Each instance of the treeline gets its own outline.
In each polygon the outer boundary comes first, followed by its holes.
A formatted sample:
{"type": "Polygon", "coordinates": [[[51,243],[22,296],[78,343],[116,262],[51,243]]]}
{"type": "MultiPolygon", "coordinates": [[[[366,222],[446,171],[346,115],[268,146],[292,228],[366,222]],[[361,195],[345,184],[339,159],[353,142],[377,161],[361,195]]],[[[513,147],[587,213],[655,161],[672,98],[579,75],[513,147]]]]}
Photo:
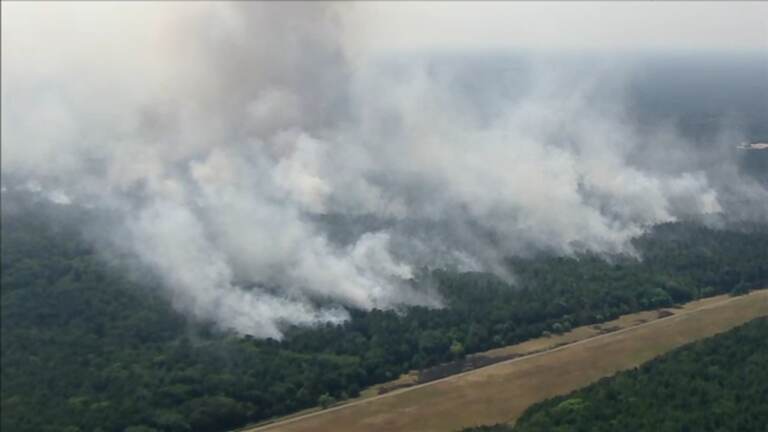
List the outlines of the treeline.
{"type": "MultiPolygon", "coordinates": [[[[635,245],[644,258],[583,256],[569,258],[548,256],[510,260],[517,279],[514,287],[490,274],[424,271],[414,283],[437,287],[446,308],[405,307],[397,311],[350,311],[351,319],[343,324],[304,328],[287,328],[284,340],[259,340],[218,332],[208,323],[191,322],[173,310],[155,286],[135,282],[100,258],[77,234],[77,216],[57,213],[54,218],[44,217],[38,204],[24,209],[4,205],[2,225],[2,375],[0,428],[10,431],[218,431],[359,395],[364,387],[395,378],[410,369],[427,367],[471,353],[615,317],[623,313],[667,305],[717,293],[740,292],[766,284],[768,277],[768,232],[763,226],[717,231],[691,223],[666,224],[637,239],[635,245]]],[[[48,208],[44,211],[73,212],[48,208]]]]}
{"type": "Polygon", "coordinates": [[[519,342],[549,332],[563,332],[573,327],[608,320],[633,311],[662,307],[720,293],[744,293],[757,287],[768,286],[768,230],[755,228],[743,231],[710,229],[690,222],[658,225],[648,234],[637,239],[634,244],[643,256],[643,261],[628,257],[613,256],[609,261],[594,255],[584,255],[572,258],[544,256],[534,258],[509,260],[518,281],[514,287],[492,275],[477,273],[457,273],[438,270],[422,276],[431,280],[445,300],[446,308],[437,310],[412,306],[403,313],[376,310],[368,312],[352,311],[351,319],[344,324],[311,329],[293,328],[281,345],[293,351],[309,353],[320,352],[354,356],[362,359],[367,375],[377,381],[394,377],[405,370],[424,367],[452,359],[463,354],[519,342]]]}
{"type": "Polygon", "coordinates": [[[723,334],[684,346],[630,371],[623,372],[566,395],[550,399],[529,408],[518,421],[515,427],[504,425],[489,426],[465,429],[465,432],[548,432],[567,431],[580,432],[647,431],[651,432],[678,431],[765,432],[768,421],[768,318],[760,318],[723,334]]]}

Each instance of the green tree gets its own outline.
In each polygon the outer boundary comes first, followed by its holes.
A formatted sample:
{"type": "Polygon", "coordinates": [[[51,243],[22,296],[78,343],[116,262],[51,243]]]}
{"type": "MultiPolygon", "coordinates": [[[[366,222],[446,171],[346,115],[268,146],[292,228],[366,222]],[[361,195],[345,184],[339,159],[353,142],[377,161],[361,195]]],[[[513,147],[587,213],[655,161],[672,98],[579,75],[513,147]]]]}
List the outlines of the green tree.
{"type": "Polygon", "coordinates": [[[464,347],[459,341],[454,340],[451,345],[450,347],[450,351],[453,357],[456,358],[461,358],[463,357],[465,352],[464,347]]]}
{"type": "Polygon", "coordinates": [[[335,398],[326,393],[324,393],[319,397],[317,402],[319,406],[323,409],[326,409],[332,405],[336,402],[335,398]]]}

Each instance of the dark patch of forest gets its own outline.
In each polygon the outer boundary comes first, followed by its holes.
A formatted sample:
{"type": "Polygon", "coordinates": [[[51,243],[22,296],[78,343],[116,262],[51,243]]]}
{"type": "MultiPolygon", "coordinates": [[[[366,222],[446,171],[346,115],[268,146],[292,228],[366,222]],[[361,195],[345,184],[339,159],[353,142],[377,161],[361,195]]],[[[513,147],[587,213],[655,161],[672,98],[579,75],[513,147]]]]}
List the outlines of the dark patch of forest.
{"type": "Polygon", "coordinates": [[[362,388],[396,378],[410,369],[422,369],[462,358],[466,354],[527,340],[547,332],[563,332],[573,327],[608,320],[629,312],[662,307],[720,293],[742,293],[768,283],[768,229],[759,226],[713,229],[691,222],[661,224],[634,241],[644,260],[624,256],[604,257],[586,254],[570,257],[543,256],[510,259],[517,282],[513,286],[490,274],[424,271],[419,282],[435,286],[444,300],[445,308],[405,307],[399,310],[350,310],[350,320],[338,325],[287,328],[284,340],[245,338],[216,330],[211,323],[192,322],[174,310],[157,286],[138,282],[104,260],[79,234],[77,216],[70,210],[4,205],[2,218],[2,343],[1,430],[24,432],[67,431],[135,432],[166,431],[219,431],[356,396],[362,388]]]}
{"type": "Polygon", "coordinates": [[[521,416],[515,427],[504,425],[487,426],[465,429],[464,432],[546,432],[681,431],[765,432],[768,419],[768,318],[759,318],[728,332],[684,346],[629,371],[625,371],[567,395],[553,398],[532,406],[521,416]]]}

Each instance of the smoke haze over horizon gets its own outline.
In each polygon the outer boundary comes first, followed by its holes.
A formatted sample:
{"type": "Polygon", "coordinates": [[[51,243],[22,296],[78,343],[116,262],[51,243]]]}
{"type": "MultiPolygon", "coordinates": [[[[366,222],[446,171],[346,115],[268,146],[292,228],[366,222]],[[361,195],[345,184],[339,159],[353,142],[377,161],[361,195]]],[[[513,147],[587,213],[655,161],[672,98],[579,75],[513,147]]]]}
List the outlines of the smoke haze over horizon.
{"type": "MultiPolygon", "coordinates": [[[[633,253],[629,241],[655,223],[712,214],[764,221],[768,215],[767,186],[739,170],[733,147],[757,134],[768,108],[758,100],[768,93],[766,82],[760,80],[766,53],[754,60],[735,57],[752,88],[743,97],[754,98],[747,118],[727,107],[728,95],[714,97],[709,139],[702,141],[685,134],[667,113],[646,113],[635,106],[635,78],[649,72],[648,66],[621,56],[596,57],[518,54],[496,57],[451,40],[419,44],[425,51],[398,54],[403,35],[381,49],[380,32],[397,22],[375,22],[370,14],[386,5],[299,3],[156,3],[3,5],[2,56],[2,175],[48,192],[54,201],[93,207],[112,215],[101,246],[132,252],[161,276],[175,305],[186,313],[258,337],[281,337],[281,325],[345,320],[345,307],[386,308],[402,304],[441,305],[438,297],[407,282],[421,266],[490,271],[509,277],[502,258],[541,251],[565,254],[578,252],[633,253]],[[465,51],[447,54],[445,47],[455,43],[465,51]]],[[[738,53],[762,48],[752,32],[739,33],[738,53]]],[[[695,39],[696,31],[684,31],[686,45],[695,39]]],[[[629,40],[626,50],[639,47],[629,40]]]]}

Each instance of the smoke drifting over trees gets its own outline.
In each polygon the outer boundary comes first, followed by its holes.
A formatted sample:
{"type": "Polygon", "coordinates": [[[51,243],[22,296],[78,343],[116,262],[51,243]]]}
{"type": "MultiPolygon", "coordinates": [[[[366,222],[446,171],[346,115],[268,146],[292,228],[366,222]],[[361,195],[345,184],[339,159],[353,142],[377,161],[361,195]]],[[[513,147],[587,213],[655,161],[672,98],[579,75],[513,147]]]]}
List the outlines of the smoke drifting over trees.
{"type": "Polygon", "coordinates": [[[348,48],[355,35],[342,29],[349,5],[238,2],[230,3],[88,5],[88,11],[65,5],[3,7],[2,162],[4,184],[39,189],[62,202],[109,213],[109,223],[83,227],[99,231],[103,247],[133,254],[162,277],[178,309],[252,335],[280,337],[280,324],[345,320],[345,306],[382,309],[403,303],[439,306],[440,299],[408,282],[421,266],[448,266],[505,273],[502,257],[541,251],[567,254],[583,250],[632,253],[628,241],[654,223],[709,214],[764,220],[768,211],[766,186],[740,172],[730,149],[743,140],[740,129],[724,126],[709,146],[698,146],[670,127],[642,128],[623,102],[626,82],[615,77],[633,74],[632,65],[622,60],[584,69],[541,57],[528,57],[511,67],[485,76],[430,61],[427,57],[365,56],[348,48]]]}

